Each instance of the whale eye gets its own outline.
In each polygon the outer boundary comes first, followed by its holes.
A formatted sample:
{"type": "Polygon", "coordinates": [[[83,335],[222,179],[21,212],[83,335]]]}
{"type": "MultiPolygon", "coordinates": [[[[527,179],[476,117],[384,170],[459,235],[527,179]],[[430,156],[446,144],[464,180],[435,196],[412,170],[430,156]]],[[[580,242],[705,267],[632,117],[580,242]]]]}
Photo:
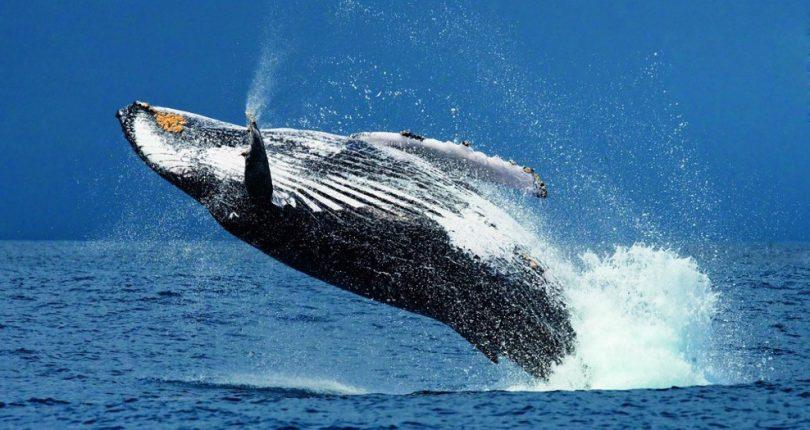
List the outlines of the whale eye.
{"type": "Polygon", "coordinates": [[[160,112],[156,112],[155,117],[156,121],[161,128],[168,132],[175,133],[182,132],[186,123],[186,119],[182,115],[174,113],[160,112]]]}

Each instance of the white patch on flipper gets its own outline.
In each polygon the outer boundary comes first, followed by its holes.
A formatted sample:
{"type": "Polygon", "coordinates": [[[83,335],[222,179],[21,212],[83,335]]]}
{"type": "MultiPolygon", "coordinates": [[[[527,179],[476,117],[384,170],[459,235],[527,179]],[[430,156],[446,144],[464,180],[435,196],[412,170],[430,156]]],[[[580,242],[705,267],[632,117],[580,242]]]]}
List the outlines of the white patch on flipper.
{"type": "Polygon", "coordinates": [[[367,132],[353,135],[354,138],[379,147],[391,147],[406,151],[422,152],[450,160],[462,161],[478,179],[489,180],[537,195],[543,195],[544,191],[540,184],[539,179],[532,170],[516,165],[497,156],[489,156],[464,145],[427,138],[420,140],[403,136],[397,133],[385,132],[367,132]]]}

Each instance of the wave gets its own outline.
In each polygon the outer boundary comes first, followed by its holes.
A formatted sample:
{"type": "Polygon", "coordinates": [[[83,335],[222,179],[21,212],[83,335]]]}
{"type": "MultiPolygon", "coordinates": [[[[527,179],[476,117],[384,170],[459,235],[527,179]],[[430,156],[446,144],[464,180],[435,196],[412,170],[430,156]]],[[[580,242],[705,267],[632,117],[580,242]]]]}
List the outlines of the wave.
{"type": "Polygon", "coordinates": [[[194,385],[194,386],[227,389],[248,389],[270,391],[297,392],[307,394],[356,395],[366,394],[369,392],[362,388],[342,383],[333,379],[279,374],[260,374],[239,373],[213,377],[200,376],[195,378],[181,379],[160,379],[161,382],[194,385]]]}
{"type": "Polygon", "coordinates": [[[555,368],[548,382],[520,381],[509,386],[507,390],[543,390],[667,388],[674,386],[706,385],[712,383],[707,370],[711,336],[711,319],[716,310],[719,295],[712,290],[710,279],[699,268],[694,259],[680,256],[674,251],[637,244],[629,247],[617,246],[612,255],[600,256],[593,252],[580,254],[581,265],[576,269],[562,261],[556,265],[557,275],[564,285],[577,338],[576,352],[555,368]]]}

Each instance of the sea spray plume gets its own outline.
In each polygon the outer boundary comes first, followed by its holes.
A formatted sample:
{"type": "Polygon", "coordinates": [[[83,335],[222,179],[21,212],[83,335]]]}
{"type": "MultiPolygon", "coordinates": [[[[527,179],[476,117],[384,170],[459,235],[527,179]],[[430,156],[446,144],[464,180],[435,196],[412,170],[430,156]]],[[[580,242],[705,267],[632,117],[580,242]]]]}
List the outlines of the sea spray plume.
{"type": "Polygon", "coordinates": [[[280,59],[278,55],[272,48],[269,41],[262,46],[261,54],[246,98],[246,115],[255,121],[260,122],[270,99],[274,86],[274,81],[275,75],[280,59]]]}

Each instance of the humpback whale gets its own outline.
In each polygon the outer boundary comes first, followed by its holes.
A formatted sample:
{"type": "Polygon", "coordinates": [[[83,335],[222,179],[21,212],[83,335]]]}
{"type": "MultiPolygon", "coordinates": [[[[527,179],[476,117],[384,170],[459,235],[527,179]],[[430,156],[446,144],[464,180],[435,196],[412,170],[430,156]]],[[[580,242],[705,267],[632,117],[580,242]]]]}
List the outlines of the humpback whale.
{"type": "Polygon", "coordinates": [[[253,118],[244,127],[190,113],[136,102],[116,112],[125,136],[136,153],[152,170],[202,204],[225,230],[277,260],[301,272],[364,297],[438,320],[450,327],[494,362],[506,357],[537,378],[547,378],[551,367],[573,351],[575,337],[559,284],[516,238],[527,233],[512,217],[482,195],[480,184],[493,183],[516,188],[538,197],[546,197],[546,186],[533,169],[475,151],[467,141],[460,144],[429,139],[410,132],[369,132],[344,136],[315,131],[281,128],[260,130],[253,118]]]}

